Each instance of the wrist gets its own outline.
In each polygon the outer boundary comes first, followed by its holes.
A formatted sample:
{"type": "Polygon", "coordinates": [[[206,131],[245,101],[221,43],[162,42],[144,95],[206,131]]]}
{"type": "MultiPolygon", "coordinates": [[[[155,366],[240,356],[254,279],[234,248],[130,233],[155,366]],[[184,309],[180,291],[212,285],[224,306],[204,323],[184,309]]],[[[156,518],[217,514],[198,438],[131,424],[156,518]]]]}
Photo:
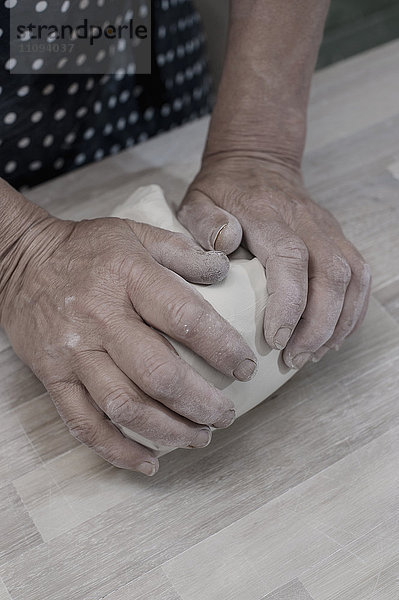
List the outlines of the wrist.
{"type": "Polygon", "coordinates": [[[288,167],[295,171],[300,171],[306,135],[306,114],[294,108],[284,109],[280,107],[279,110],[269,108],[256,119],[253,114],[249,114],[242,110],[238,119],[220,121],[216,112],[211,121],[203,157],[204,161],[210,156],[244,156],[288,167]]]}
{"type": "Polygon", "coordinates": [[[223,196],[226,207],[231,200],[235,198],[238,190],[242,199],[247,197],[250,203],[252,195],[259,196],[259,190],[278,191],[284,190],[287,196],[294,196],[296,200],[309,198],[308,196],[301,169],[296,167],[284,160],[276,160],[276,157],[263,152],[246,152],[230,150],[225,152],[215,153],[211,155],[204,156],[200,170],[191,185],[191,190],[198,190],[207,196],[212,198],[218,188],[219,196],[223,196]]]}

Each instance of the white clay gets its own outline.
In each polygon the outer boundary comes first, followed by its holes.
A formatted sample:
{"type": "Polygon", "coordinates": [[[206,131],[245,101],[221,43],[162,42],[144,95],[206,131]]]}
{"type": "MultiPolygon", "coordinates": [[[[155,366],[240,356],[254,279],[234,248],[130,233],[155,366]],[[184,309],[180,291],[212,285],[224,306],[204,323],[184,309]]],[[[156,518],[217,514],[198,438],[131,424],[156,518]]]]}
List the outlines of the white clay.
{"type": "MultiPolygon", "coordinates": [[[[238,330],[258,357],[258,372],[250,382],[239,382],[220,373],[191,351],[172,339],[168,338],[183,359],[205,378],[218,388],[234,402],[237,418],[263,401],[294,375],[296,371],[288,369],[282,362],[280,352],[270,349],[263,338],[263,317],[266,294],[265,270],[259,261],[243,249],[239,249],[231,257],[231,266],[227,277],[222,283],[210,286],[193,285],[216,310],[238,330]]],[[[113,212],[112,216],[131,219],[173,231],[190,235],[174,216],[174,211],[168,204],[160,187],[156,185],[140,188],[124,203],[113,212]]],[[[174,449],[159,446],[126,428],[121,426],[122,431],[130,437],[164,454],[174,449]]]]}

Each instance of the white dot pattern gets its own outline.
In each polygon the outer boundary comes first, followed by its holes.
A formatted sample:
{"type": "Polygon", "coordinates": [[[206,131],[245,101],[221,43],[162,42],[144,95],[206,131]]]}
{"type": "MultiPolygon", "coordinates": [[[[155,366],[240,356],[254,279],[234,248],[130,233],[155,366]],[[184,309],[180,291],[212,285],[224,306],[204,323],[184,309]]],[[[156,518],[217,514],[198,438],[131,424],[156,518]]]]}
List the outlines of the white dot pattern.
{"type": "Polygon", "coordinates": [[[43,59],[39,58],[37,59],[35,59],[32,64],[32,69],[36,71],[38,71],[42,68],[44,63],[43,59]]]}
{"type": "Polygon", "coordinates": [[[84,134],[84,139],[88,140],[92,138],[95,134],[95,130],[94,128],[90,128],[86,130],[84,134]]]}
{"type": "MultiPolygon", "coordinates": [[[[154,24],[152,45],[155,68],[151,77],[137,76],[131,48],[124,40],[116,40],[112,53],[126,53],[127,58],[124,69],[120,68],[115,75],[66,75],[64,68],[68,63],[69,57],[59,55],[57,67],[62,77],[46,75],[42,58],[32,57],[32,76],[15,75],[18,57],[5,57],[0,64],[1,87],[0,123],[5,133],[0,141],[0,174],[17,187],[29,187],[49,178],[104,158],[143,142],[160,132],[169,130],[209,112],[209,96],[210,82],[203,50],[204,42],[199,16],[193,5],[195,0],[155,0],[152,4],[154,24]]],[[[68,20],[68,12],[72,10],[82,11],[82,18],[104,5],[105,0],[55,0],[59,10],[68,20]]],[[[24,0],[0,0],[0,37],[4,35],[3,28],[8,19],[8,11],[24,0]]],[[[53,4],[44,0],[33,0],[32,7],[39,14],[45,14],[53,4]]],[[[115,24],[124,24],[135,16],[129,8],[122,14],[115,14],[115,24]]],[[[70,59],[83,68],[88,59],[84,53],[70,59]]],[[[107,57],[102,48],[96,56],[99,63],[107,57]]],[[[139,13],[143,16],[148,9],[143,0],[139,13]]],[[[49,42],[57,43],[50,35],[49,42]]]]}
{"type": "Polygon", "coordinates": [[[48,84],[43,88],[42,93],[45,96],[50,95],[55,89],[55,85],[53,84],[48,84]]]}
{"type": "Polygon", "coordinates": [[[71,132],[65,136],[65,140],[66,144],[71,144],[75,141],[77,136],[75,132],[71,132]]]}
{"type": "Polygon", "coordinates": [[[5,66],[6,69],[10,71],[16,67],[17,62],[15,58],[10,58],[10,59],[6,61],[5,66]]]}
{"type": "Polygon", "coordinates": [[[58,121],[62,120],[64,118],[66,114],[66,110],[63,108],[59,109],[54,113],[54,119],[58,121]]]}
{"type": "Polygon", "coordinates": [[[17,114],[14,112],[10,112],[6,114],[4,118],[4,123],[7,125],[12,125],[17,119],[17,114]]]}
{"type": "Polygon", "coordinates": [[[35,111],[31,116],[31,120],[33,123],[37,123],[42,120],[43,114],[43,112],[41,111],[35,111]]]}
{"type": "Polygon", "coordinates": [[[54,137],[52,134],[48,134],[43,140],[43,142],[42,142],[44,147],[50,147],[54,142],[54,137]]]}
{"type": "Polygon", "coordinates": [[[77,93],[79,89],[79,84],[76,82],[74,82],[68,87],[67,92],[69,95],[73,95],[77,93]]]}
{"type": "Polygon", "coordinates": [[[30,145],[31,141],[29,137],[24,137],[20,139],[17,144],[20,149],[22,149],[26,148],[30,145]]]}
{"type": "Polygon", "coordinates": [[[11,173],[16,170],[17,166],[17,162],[15,161],[10,161],[8,162],[7,162],[4,169],[7,174],[11,173]]]}
{"type": "Polygon", "coordinates": [[[38,1],[35,7],[35,11],[38,13],[42,13],[43,12],[47,9],[48,5],[47,1],[38,1]]]}

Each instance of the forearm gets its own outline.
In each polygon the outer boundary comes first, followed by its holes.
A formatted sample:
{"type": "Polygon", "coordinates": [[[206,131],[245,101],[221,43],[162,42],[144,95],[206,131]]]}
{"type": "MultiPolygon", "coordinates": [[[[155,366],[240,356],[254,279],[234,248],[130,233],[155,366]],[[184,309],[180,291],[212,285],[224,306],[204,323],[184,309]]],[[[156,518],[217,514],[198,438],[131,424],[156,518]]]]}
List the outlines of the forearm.
{"type": "Polygon", "coordinates": [[[19,271],[23,270],[28,258],[26,250],[32,246],[39,233],[46,228],[51,218],[47,211],[30,202],[0,178],[0,324],[1,326],[2,310],[5,296],[7,292],[11,278],[19,271]]]}
{"type": "Polygon", "coordinates": [[[205,156],[234,149],[272,154],[278,162],[280,156],[296,165],[300,165],[306,134],[306,115],[310,86],[329,5],[329,0],[239,0],[231,0],[230,23],[227,52],[216,104],[213,114],[205,156]]]}

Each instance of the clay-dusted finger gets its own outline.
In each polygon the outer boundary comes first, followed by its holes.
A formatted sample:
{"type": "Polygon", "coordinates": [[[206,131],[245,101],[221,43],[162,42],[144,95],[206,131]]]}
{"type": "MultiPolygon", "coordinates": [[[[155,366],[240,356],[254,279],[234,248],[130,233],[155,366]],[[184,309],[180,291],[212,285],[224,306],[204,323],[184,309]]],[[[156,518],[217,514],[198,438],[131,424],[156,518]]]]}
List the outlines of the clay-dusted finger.
{"type": "Polygon", "coordinates": [[[354,246],[347,239],[341,238],[335,242],[345,257],[351,270],[351,279],[346,291],[343,309],[333,334],[326,344],[327,347],[336,349],[340,347],[346,337],[348,337],[360,324],[366,314],[371,286],[371,273],[369,265],[366,264],[363,258],[354,246]]]}
{"type": "Polygon", "coordinates": [[[308,251],[302,239],[292,231],[276,211],[262,203],[256,203],[255,198],[250,211],[242,206],[237,206],[236,210],[243,228],[245,245],[262,263],[266,269],[267,291],[265,302],[264,333],[266,341],[270,347],[281,350],[286,346],[306,306],[308,287],[308,251]]]}
{"type": "Polygon", "coordinates": [[[90,352],[90,356],[83,355],[76,371],[79,378],[93,399],[100,408],[115,424],[124,426],[151,441],[162,446],[180,447],[184,448],[203,447],[209,444],[211,437],[211,430],[207,427],[201,427],[175,413],[159,402],[149,397],[139,388],[119,369],[106,352],[90,352]]]}
{"type": "Polygon", "coordinates": [[[319,233],[319,239],[313,236],[313,241],[309,241],[309,252],[310,256],[309,269],[309,288],[306,308],[299,323],[286,348],[283,357],[288,367],[301,368],[330,339],[334,332],[343,309],[346,291],[351,279],[351,270],[349,264],[334,243],[326,239],[319,233]]]}
{"type": "Polygon", "coordinates": [[[242,236],[242,229],[238,219],[225,210],[217,206],[213,201],[200,191],[193,189],[188,192],[177,214],[179,220],[182,224],[193,236],[202,247],[209,250],[214,250],[221,251],[226,254],[230,254],[238,248],[241,242],[242,236]]]}
{"type": "Polygon", "coordinates": [[[200,376],[197,372],[178,356],[166,339],[153,329],[138,319],[127,314],[119,323],[113,322],[108,331],[104,331],[103,346],[119,369],[147,395],[163,404],[171,410],[197,424],[213,425],[217,427],[226,427],[232,423],[235,417],[234,404],[217,389],[200,376]]]}
{"type": "Polygon", "coordinates": [[[146,224],[129,221],[130,226],[141,242],[158,263],[178,274],[189,282],[201,284],[213,284],[224,280],[228,273],[229,267],[229,260],[223,252],[205,250],[192,239],[186,235],[151,226],[146,224]]]}
{"type": "Polygon", "coordinates": [[[88,393],[80,383],[63,384],[52,384],[48,391],[61,417],[72,435],[82,443],[91,448],[104,459],[117,467],[141,472],[147,475],[154,475],[159,468],[159,462],[151,450],[138,443],[123,436],[119,429],[99,411],[95,407],[88,393]]]}
{"type": "Polygon", "coordinates": [[[247,381],[254,375],[257,364],[256,356],[243,338],[204,298],[199,292],[177,274],[144,257],[138,267],[132,270],[129,288],[130,297],[134,308],[144,321],[188,347],[212,366],[221,372],[242,381],[247,381]]]}

